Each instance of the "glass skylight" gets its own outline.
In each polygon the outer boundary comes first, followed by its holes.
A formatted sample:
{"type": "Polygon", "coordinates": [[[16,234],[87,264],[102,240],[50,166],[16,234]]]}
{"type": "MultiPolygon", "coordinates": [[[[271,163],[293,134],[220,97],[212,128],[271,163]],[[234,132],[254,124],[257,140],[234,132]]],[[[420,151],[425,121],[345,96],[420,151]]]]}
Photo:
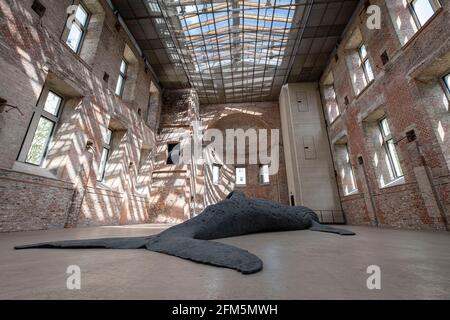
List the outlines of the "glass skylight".
{"type": "MultiPolygon", "coordinates": [[[[274,84],[275,75],[282,79],[288,70],[279,70],[285,58],[289,58],[292,48],[292,42],[288,47],[288,39],[291,33],[295,33],[299,30],[300,18],[293,19],[303,13],[305,5],[297,4],[294,0],[167,0],[160,1],[168,28],[166,29],[158,22],[162,32],[170,32],[177,48],[177,53],[184,65],[191,83],[198,91],[200,97],[208,95],[215,95],[230,101],[262,100],[271,95],[274,84]]],[[[282,84],[279,78],[277,82],[278,90],[282,84]]],[[[171,60],[175,60],[174,56],[170,56],[171,60]]]]}

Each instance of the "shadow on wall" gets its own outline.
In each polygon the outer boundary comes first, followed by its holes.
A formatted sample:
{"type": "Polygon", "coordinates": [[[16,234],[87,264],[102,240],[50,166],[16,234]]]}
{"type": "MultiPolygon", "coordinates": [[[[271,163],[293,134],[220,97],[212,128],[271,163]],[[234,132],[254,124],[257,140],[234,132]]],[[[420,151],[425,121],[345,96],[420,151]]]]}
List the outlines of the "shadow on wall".
{"type": "MultiPolygon", "coordinates": [[[[8,2],[0,1],[0,18],[3,22],[0,31],[0,36],[4,45],[0,50],[0,66],[4,72],[0,76],[0,96],[20,107],[23,116],[16,112],[0,113],[0,148],[11,151],[0,155],[0,167],[13,169],[29,124],[35,113],[36,105],[44,86],[54,90],[64,96],[64,105],[52,138],[44,168],[34,168],[45,170],[58,179],[72,182],[75,189],[72,196],[65,197],[67,206],[55,213],[50,204],[61,197],[57,189],[41,185],[35,188],[37,193],[44,194],[47,201],[25,202],[21,204],[24,212],[32,211],[32,217],[37,223],[27,225],[26,229],[44,229],[48,227],[48,212],[63,216],[70,215],[70,210],[79,210],[73,214],[80,216],[80,221],[63,221],[57,226],[75,225],[79,222],[86,224],[112,224],[148,222],[149,194],[137,194],[134,186],[139,170],[135,166],[141,162],[139,152],[144,144],[150,147],[154,145],[154,136],[133,108],[135,104],[125,102],[111,94],[114,80],[107,85],[93,73],[104,64],[97,65],[103,54],[113,59],[116,53],[123,51],[124,41],[115,41],[116,36],[110,32],[100,32],[106,27],[103,20],[93,21],[93,33],[98,35],[97,42],[86,41],[86,49],[94,43],[95,49],[109,46],[110,51],[97,56],[96,61],[75,56],[60,37],[67,16],[65,11],[69,1],[56,1],[53,6],[47,8],[47,13],[41,20],[31,11],[29,2],[8,2]],[[113,151],[103,187],[97,183],[97,174],[102,154],[103,141],[112,119],[122,119],[126,128],[113,151]],[[94,142],[91,149],[86,148],[88,141],[94,142]],[[9,75],[15,75],[13,82],[8,80],[9,75]],[[30,203],[37,207],[30,208],[30,203]]],[[[90,0],[85,3],[93,13],[103,9],[99,2],[90,0]]],[[[111,18],[108,24],[115,18],[112,13],[106,12],[106,18],[111,18]]],[[[141,79],[144,71],[142,66],[139,70],[141,79]]],[[[149,167],[148,163],[143,163],[142,167],[149,167]]]]}

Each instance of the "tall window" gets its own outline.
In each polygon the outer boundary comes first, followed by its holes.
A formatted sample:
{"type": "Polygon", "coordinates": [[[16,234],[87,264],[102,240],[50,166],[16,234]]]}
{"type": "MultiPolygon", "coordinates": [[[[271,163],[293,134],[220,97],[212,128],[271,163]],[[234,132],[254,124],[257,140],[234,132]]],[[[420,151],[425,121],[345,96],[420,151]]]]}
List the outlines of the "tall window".
{"type": "MultiPolygon", "coordinates": [[[[66,43],[75,53],[79,53],[80,49],[81,49],[82,43],[87,32],[87,29],[89,17],[89,13],[81,3],[80,3],[75,13],[75,20],[74,18],[67,35],[66,43]]],[[[71,19],[71,17],[68,18],[71,19]]]]}
{"type": "Polygon", "coordinates": [[[45,87],[41,96],[31,122],[20,153],[18,157],[18,161],[24,162],[38,166],[42,166],[46,156],[49,144],[53,134],[60,115],[63,103],[63,99],[61,96],[45,87]]]}
{"type": "Polygon", "coordinates": [[[103,181],[105,176],[106,166],[109,158],[111,146],[112,136],[112,130],[108,129],[105,137],[104,137],[102,153],[99,169],[97,180],[99,181],[103,181]]]}
{"type": "Polygon", "coordinates": [[[392,173],[394,179],[398,178],[403,176],[403,174],[397,154],[395,147],[395,143],[390,130],[388,122],[386,118],[382,118],[379,122],[379,125],[382,136],[383,141],[382,142],[386,152],[388,159],[388,164],[392,173]]]}
{"type": "Polygon", "coordinates": [[[329,122],[332,123],[340,114],[340,112],[336,97],[336,93],[335,91],[334,84],[330,85],[327,85],[323,87],[323,94],[327,111],[329,122]]]}
{"type": "Polygon", "coordinates": [[[236,167],[235,170],[235,184],[239,186],[239,185],[241,186],[246,185],[246,168],[244,167],[236,167]]]}
{"type": "Polygon", "coordinates": [[[363,42],[359,47],[358,51],[361,63],[362,68],[364,72],[365,77],[367,81],[367,83],[369,83],[374,79],[374,75],[372,69],[369,59],[368,50],[367,52],[367,47],[363,42]]]}
{"type": "Polygon", "coordinates": [[[128,65],[126,61],[123,59],[122,59],[120,67],[119,77],[116,85],[115,94],[118,96],[122,97],[125,85],[125,83],[127,76],[128,65]]]}
{"type": "Polygon", "coordinates": [[[268,164],[264,164],[259,166],[259,180],[260,184],[268,184],[270,183],[269,166],[268,164]]]}
{"type": "Polygon", "coordinates": [[[342,170],[341,175],[342,180],[346,182],[344,188],[344,195],[348,195],[358,190],[357,189],[353,168],[350,159],[350,153],[348,148],[348,144],[344,144],[345,150],[345,162],[344,167],[346,167],[342,170]],[[348,181],[345,176],[346,172],[348,173],[348,181]]]}
{"type": "Polygon", "coordinates": [[[423,26],[434,14],[440,7],[440,4],[438,0],[411,0],[410,3],[410,8],[412,12],[414,18],[419,28],[423,26]]]}
{"type": "Polygon", "coordinates": [[[212,171],[212,177],[213,183],[214,185],[218,185],[220,181],[220,174],[221,166],[217,164],[213,164],[212,171]]]}
{"type": "Polygon", "coordinates": [[[354,169],[351,162],[350,152],[348,146],[347,142],[339,142],[334,145],[334,157],[337,169],[339,173],[340,183],[343,194],[345,196],[355,193],[358,190],[356,182],[354,173],[354,169]]]}

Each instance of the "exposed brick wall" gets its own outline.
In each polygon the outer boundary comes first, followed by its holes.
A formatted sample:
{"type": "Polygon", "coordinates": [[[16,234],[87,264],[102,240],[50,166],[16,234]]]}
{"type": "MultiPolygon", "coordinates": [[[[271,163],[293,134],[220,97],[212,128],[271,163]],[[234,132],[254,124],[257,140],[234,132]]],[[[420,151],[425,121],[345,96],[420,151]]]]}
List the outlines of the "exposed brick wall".
{"type": "Polygon", "coordinates": [[[163,171],[153,173],[152,194],[152,200],[151,204],[154,217],[153,222],[164,223],[179,223],[186,220],[190,217],[189,206],[189,199],[187,199],[188,190],[190,186],[188,183],[189,179],[187,170],[173,170],[167,169],[163,171]]]}
{"type": "MultiPolygon", "coordinates": [[[[197,97],[194,91],[190,89],[165,90],[163,96],[163,104],[161,110],[160,132],[157,137],[157,147],[155,157],[155,167],[152,178],[152,187],[151,206],[156,222],[180,222],[200,212],[207,205],[215,203],[225,198],[228,193],[234,189],[234,166],[223,167],[221,186],[213,186],[211,178],[211,166],[213,162],[208,156],[203,164],[191,165],[167,165],[167,144],[173,142],[179,142],[182,134],[192,134],[195,130],[192,125],[193,120],[200,119],[203,129],[214,128],[221,130],[237,128],[272,129],[280,129],[280,117],[278,102],[218,104],[212,105],[198,105],[197,97]]],[[[280,135],[280,168],[277,174],[270,177],[270,185],[261,185],[258,179],[259,165],[247,165],[247,185],[243,187],[238,187],[250,196],[288,203],[287,183],[282,142],[280,135]]]]}
{"type": "MultiPolygon", "coordinates": [[[[249,128],[260,129],[267,129],[270,134],[270,129],[280,129],[281,125],[280,115],[278,102],[257,102],[253,103],[236,103],[204,105],[200,105],[200,112],[202,123],[205,128],[217,128],[223,132],[227,129],[232,129],[241,128],[245,130],[249,128]]],[[[279,169],[278,174],[270,176],[270,185],[261,185],[258,180],[259,165],[246,165],[247,185],[244,187],[236,187],[244,192],[249,196],[268,199],[287,204],[289,203],[284,153],[282,142],[281,130],[280,130],[279,169]]],[[[223,199],[234,187],[234,165],[225,165],[222,169],[222,179],[219,186],[213,186],[211,176],[211,161],[206,163],[209,177],[205,182],[205,189],[207,197],[207,204],[213,203],[223,199]]],[[[246,155],[248,162],[248,144],[246,155]]],[[[267,141],[270,142],[270,136],[267,141]]]]}
{"type": "Polygon", "coordinates": [[[156,131],[159,126],[160,116],[161,112],[162,98],[161,94],[158,92],[151,94],[149,104],[148,115],[147,115],[149,127],[156,132],[156,131]]]}
{"type": "Polygon", "coordinates": [[[359,194],[341,198],[348,222],[354,224],[375,224],[375,216],[380,225],[403,228],[426,229],[445,229],[444,219],[449,220],[449,148],[448,104],[439,79],[446,70],[450,70],[450,32],[448,25],[450,14],[450,5],[448,1],[442,2],[443,7],[430,22],[413,36],[403,22],[401,31],[395,23],[399,19],[408,23],[412,21],[407,8],[403,8],[404,1],[381,1],[375,0],[370,3],[379,5],[382,9],[382,30],[368,30],[365,25],[365,14],[360,14],[352,21],[337,50],[338,60],[333,59],[328,66],[321,81],[322,85],[329,85],[328,76],[332,71],[338,103],[342,113],[329,127],[330,140],[335,142],[343,133],[347,136],[352,164],[355,168],[359,194]],[[374,155],[377,154],[377,134],[370,134],[369,125],[366,121],[381,111],[388,118],[393,137],[397,141],[396,148],[404,175],[404,182],[395,186],[382,188],[379,183],[381,168],[377,167],[374,155]],[[348,63],[353,52],[347,48],[352,46],[357,29],[367,46],[371,64],[376,79],[364,89],[353,85],[352,80],[358,77],[348,63]],[[419,151],[414,142],[409,142],[404,138],[407,130],[415,129],[419,151]],[[381,55],[385,50],[391,60],[384,66],[381,60],[381,55]],[[359,155],[364,160],[364,166],[358,163],[359,155]],[[445,139],[439,136],[439,132],[445,134],[445,139]],[[345,96],[349,103],[345,104],[345,96]],[[400,3],[394,6],[394,2],[400,3]]]}
{"type": "Polygon", "coordinates": [[[66,222],[66,218],[73,195],[74,191],[74,187],[72,183],[43,177],[20,173],[8,170],[0,169],[0,232],[47,229],[52,228],[62,228],[66,222]]]}
{"type": "Polygon", "coordinates": [[[161,109],[160,127],[190,126],[193,119],[192,113],[196,107],[198,109],[198,104],[195,91],[191,89],[183,89],[179,90],[165,90],[163,93],[163,103],[161,109]]]}
{"type": "Polygon", "coordinates": [[[163,92],[159,130],[157,137],[157,144],[155,152],[155,166],[152,177],[151,198],[151,211],[153,215],[153,222],[159,222],[178,223],[188,219],[194,214],[195,199],[196,191],[195,191],[196,186],[190,181],[194,177],[192,164],[167,164],[168,152],[168,143],[180,143],[182,135],[189,135],[193,132],[192,121],[198,117],[198,100],[197,95],[193,89],[182,89],[180,90],[166,90],[163,92]]]}
{"type": "MultiPolygon", "coordinates": [[[[248,118],[247,125],[268,128],[281,128],[277,102],[208,105],[200,106],[194,90],[166,90],[163,96],[155,90],[156,79],[152,78],[124,30],[115,30],[117,19],[105,0],[85,0],[93,15],[85,43],[79,55],[74,54],[61,38],[67,18],[66,8],[74,2],[70,0],[40,0],[48,9],[42,20],[31,9],[32,0],[15,1],[0,0],[0,97],[19,107],[20,111],[0,112],[0,148],[8,151],[0,153],[0,231],[32,230],[66,226],[112,225],[156,221],[178,222],[186,219],[209,202],[219,200],[225,193],[209,201],[205,195],[212,190],[207,167],[166,165],[167,143],[176,141],[184,133],[193,133],[191,121],[201,117],[205,126],[225,128],[240,124],[231,117],[248,118]],[[64,110],[51,143],[46,168],[23,167],[16,160],[42,90],[45,84],[67,95],[64,110]],[[111,160],[104,183],[96,182],[102,152],[103,138],[108,128],[121,131],[120,139],[114,141],[111,160]],[[125,54],[130,61],[130,76],[123,99],[114,95],[120,62],[125,54]],[[136,188],[141,165],[145,166],[148,187],[143,195],[136,188]],[[142,163],[141,154],[143,149],[152,150],[152,155],[142,163]],[[102,80],[105,73],[109,75],[109,81],[102,80]],[[155,131],[159,127],[162,133],[156,137],[155,131]]],[[[337,104],[342,112],[329,127],[330,140],[334,141],[345,132],[359,193],[340,198],[349,223],[360,224],[413,228],[445,229],[445,217],[449,222],[450,196],[449,104],[438,78],[450,68],[450,2],[442,1],[443,7],[425,27],[416,32],[409,12],[403,7],[404,1],[372,0],[382,8],[382,30],[368,30],[365,26],[364,14],[358,15],[345,34],[337,51],[338,61],[332,60],[324,73],[322,84],[331,85],[325,79],[332,71],[337,104]],[[404,174],[404,182],[384,189],[379,184],[380,172],[374,162],[374,154],[378,152],[373,146],[376,135],[369,132],[366,119],[381,109],[388,118],[404,174]],[[355,49],[359,39],[365,41],[376,81],[363,88],[365,80],[356,60],[355,49]],[[407,131],[413,129],[417,135],[417,143],[403,139],[407,131]],[[383,66],[380,56],[385,50],[391,61],[383,66]],[[362,157],[364,163],[359,165],[357,157],[362,157]]],[[[280,140],[280,171],[267,187],[257,183],[257,166],[249,166],[247,174],[249,184],[244,190],[250,195],[288,203],[288,197],[283,147],[280,140]]],[[[324,94],[325,105],[335,107],[329,93],[324,94]]]]}
{"type": "Polygon", "coordinates": [[[345,197],[341,199],[342,207],[346,216],[346,223],[353,225],[370,225],[371,219],[368,212],[367,213],[367,208],[365,200],[362,194],[355,194],[357,195],[352,195],[345,197]]]}
{"type": "MultiPolygon", "coordinates": [[[[0,153],[0,167],[24,175],[16,160],[44,84],[65,94],[65,105],[49,149],[46,168],[27,168],[29,172],[51,176],[57,180],[70,181],[74,186],[69,197],[64,192],[59,199],[57,213],[45,215],[46,209],[39,207],[40,221],[33,219],[26,221],[19,215],[15,216],[2,205],[0,216],[3,222],[6,216],[10,219],[8,230],[46,228],[52,225],[69,226],[117,224],[144,222],[150,221],[149,194],[143,195],[137,194],[135,186],[142,147],[151,148],[155,146],[155,124],[159,115],[159,110],[148,110],[149,106],[158,109],[158,104],[149,104],[151,82],[154,91],[159,89],[157,83],[146,70],[144,62],[123,29],[116,31],[115,26],[117,19],[105,0],[89,0],[85,2],[93,15],[79,56],[72,52],[61,37],[67,20],[66,8],[73,3],[68,0],[59,1],[41,0],[47,11],[41,20],[31,8],[32,0],[16,1],[0,0],[0,84],[0,96],[20,108],[21,114],[15,110],[0,113],[0,147],[8,152],[0,153]],[[108,178],[103,184],[96,181],[102,151],[103,137],[110,126],[117,127],[125,133],[113,151],[115,161],[107,167],[108,178]],[[124,55],[132,56],[130,71],[130,87],[122,99],[113,94],[119,74],[120,62],[124,55]],[[107,82],[103,79],[105,72],[110,76],[107,82]],[[87,147],[88,141],[93,143],[88,151],[87,147]],[[72,197],[73,189],[77,190],[72,197]]],[[[46,191],[51,198],[57,188],[53,179],[43,179],[40,190],[25,177],[15,185],[10,180],[0,177],[0,186],[4,189],[24,189],[29,199],[39,199],[46,191]]],[[[29,213],[36,207],[34,200],[16,203],[10,194],[2,193],[0,200],[4,204],[14,204],[14,210],[29,213]]]]}

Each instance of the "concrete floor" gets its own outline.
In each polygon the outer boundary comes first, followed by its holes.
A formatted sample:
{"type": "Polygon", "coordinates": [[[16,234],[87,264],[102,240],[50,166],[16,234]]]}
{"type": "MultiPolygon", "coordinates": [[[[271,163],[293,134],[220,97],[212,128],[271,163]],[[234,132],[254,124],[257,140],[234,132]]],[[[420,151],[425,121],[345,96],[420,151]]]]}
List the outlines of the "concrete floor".
{"type": "Polygon", "coordinates": [[[88,228],[0,234],[0,299],[382,299],[450,299],[450,233],[378,229],[366,227],[346,227],[358,233],[353,238],[308,231],[259,234],[225,239],[220,241],[244,248],[258,255],[264,262],[264,271],[246,276],[232,270],[203,265],[173,257],[144,250],[69,250],[39,249],[15,251],[11,248],[15,245],[54,240],[91,238],[115,236],[140,236],[159,232],[163,226],[154,225],[88,228]],[[66,270],[69,265],[78,265],[81,269],[81,290],[67,290],[66,285],[66,270]],[[381,290],[368,290],[366,286],[367,275],[366,268],[370,265],[378,265],[381,269],[381,290]]]}

